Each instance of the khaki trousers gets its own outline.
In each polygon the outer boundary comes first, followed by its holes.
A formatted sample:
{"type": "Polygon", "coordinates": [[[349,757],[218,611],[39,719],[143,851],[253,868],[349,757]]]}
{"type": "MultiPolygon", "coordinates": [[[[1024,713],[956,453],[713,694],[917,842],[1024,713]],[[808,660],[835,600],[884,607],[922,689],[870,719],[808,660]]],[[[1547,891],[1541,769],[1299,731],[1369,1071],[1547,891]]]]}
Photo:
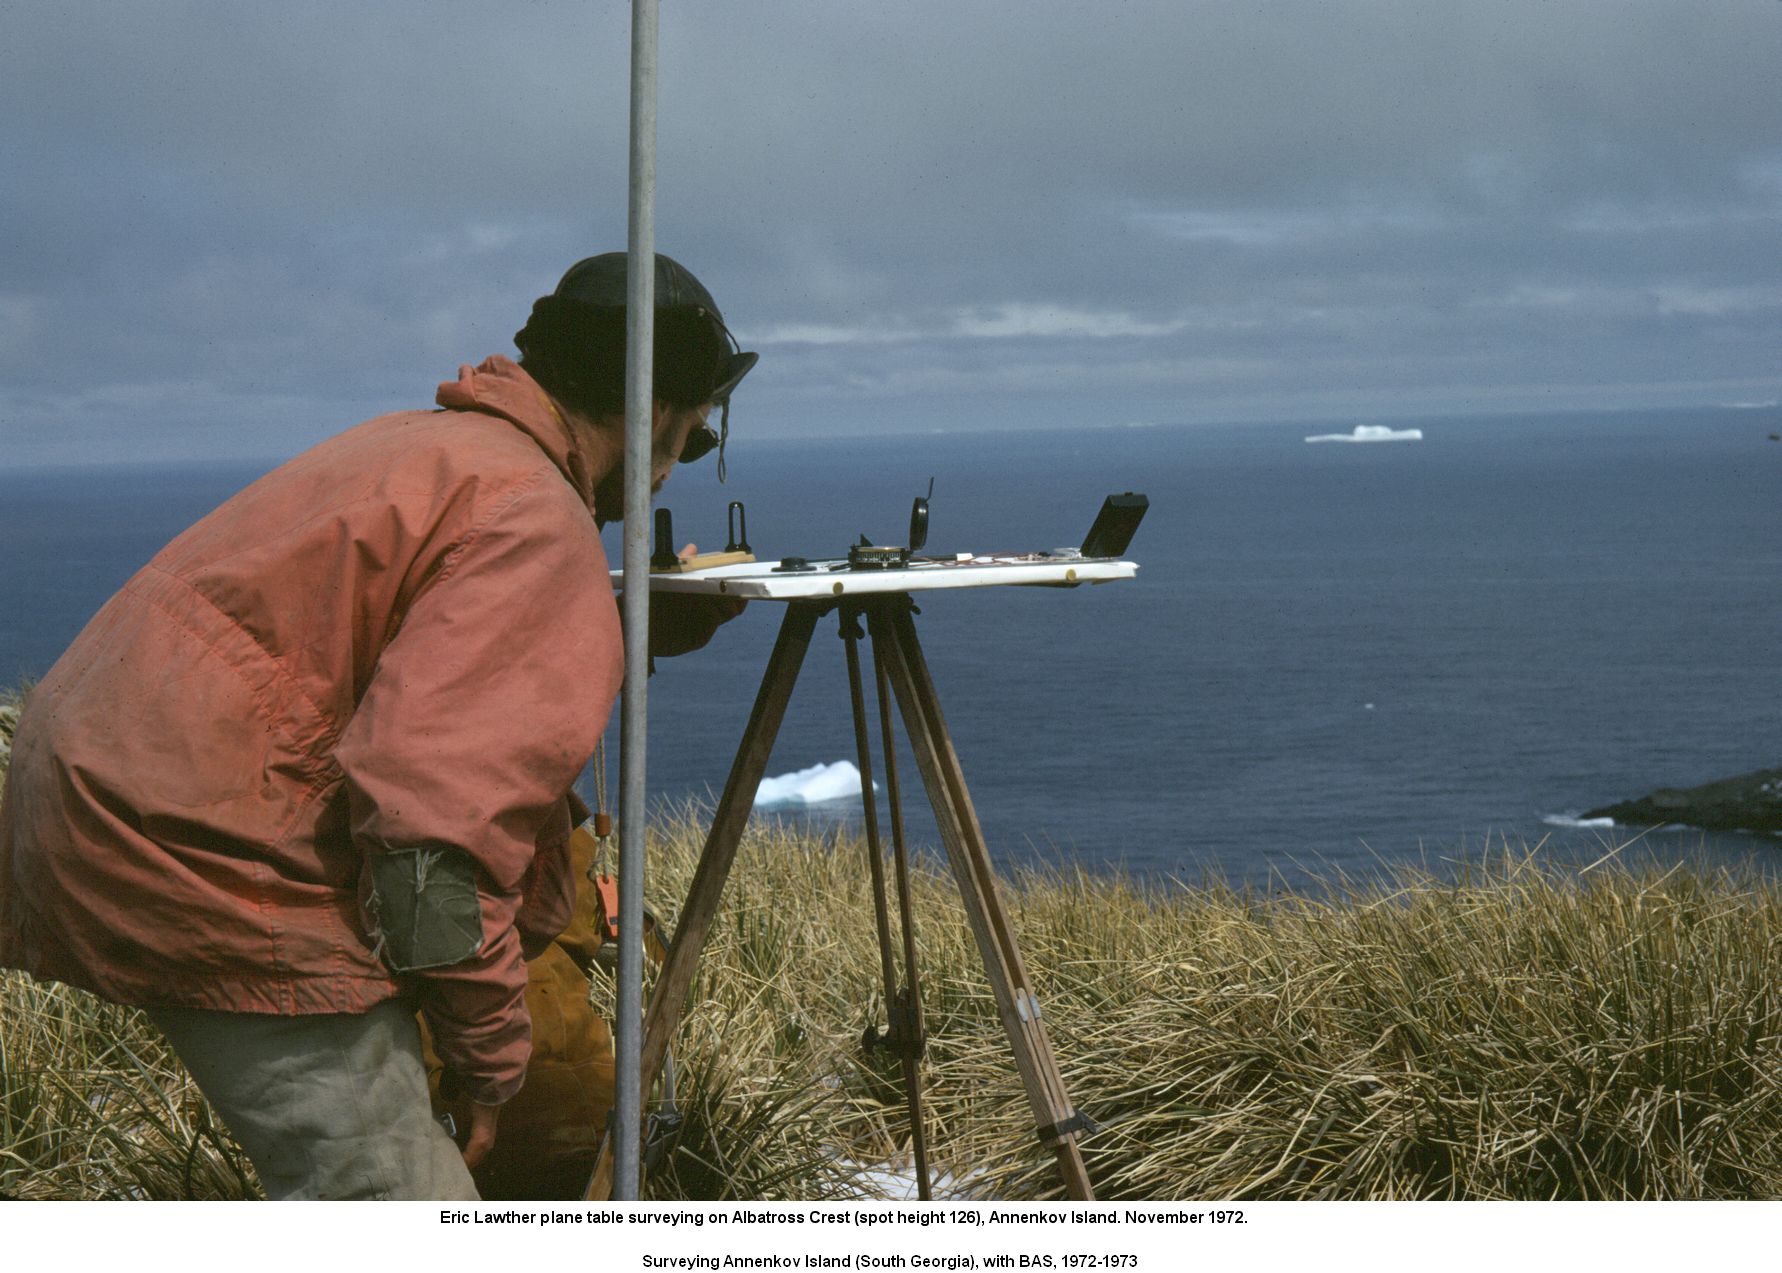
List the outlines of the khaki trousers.
{"type": "Polygon", "coordinates": [[[476,1200],[479,1196],[456,1145],[432,1116],[415,1014],[399,1000],[390,1000],[365,1013],[285,1016],[174,1008],[148,1010],[226,1126],[248,1154],[270,1199],[476,1200]]]}

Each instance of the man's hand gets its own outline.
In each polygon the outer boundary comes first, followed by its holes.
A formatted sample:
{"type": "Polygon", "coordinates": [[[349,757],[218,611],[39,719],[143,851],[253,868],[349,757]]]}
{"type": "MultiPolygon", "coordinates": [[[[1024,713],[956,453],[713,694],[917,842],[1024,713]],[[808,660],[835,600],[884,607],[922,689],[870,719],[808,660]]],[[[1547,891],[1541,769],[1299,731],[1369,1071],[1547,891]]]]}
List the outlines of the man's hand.
{"type": "Polygon", "coordinates": [[[650,653],[656,657],[673,657],[697,650],[706,645],[719,627],[740,615],[747,604],[743,599],[674,593],[653,592],[651,598],[650,623],[650,653]]]}
{"type": "MultiPolygon", "coordinates": [[[[697,650],[706,645],[719,627],[740,615],[747,604],[743,599],[652,591],[650,617],[650,654],[655,657],[673,657],[697,650]]],[[[678,555],[684,560],[696,555],[696,544],[688,543],[678,555]]]]}
{"type": "Polygon", "coordinates": [[[467,1167],[473,1169],[485,1158],[495,1142],[500,1106],[472,1102],[470,1106],[470,1125],[466,1142],[461,1152],[467,1167]]]}

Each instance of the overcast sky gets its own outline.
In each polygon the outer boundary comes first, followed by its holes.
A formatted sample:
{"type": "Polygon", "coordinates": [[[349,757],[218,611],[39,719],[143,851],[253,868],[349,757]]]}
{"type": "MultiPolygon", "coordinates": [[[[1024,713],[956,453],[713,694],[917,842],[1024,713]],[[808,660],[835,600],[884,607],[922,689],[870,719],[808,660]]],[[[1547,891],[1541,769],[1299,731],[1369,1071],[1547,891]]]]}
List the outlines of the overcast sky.
{"type": "MultiPolygon", "coordinates": [[[[1782,395],[1782,8],[1777,0],[1474,0],[1470,3],[1121,0],[662,0],[658,245],[701,276],[760,365],[737,396],[732,428],[769,434],[1269,419],[1367,420],[1466,412],[1764,402],[1782,395]]],[[[506,352],[530,304],[578,256],[625,246],[629,6],[617,0],[541,3],[0,0],[0,465],[288,455],[372,413],[421,404],[460,362],[506,352]]]]}

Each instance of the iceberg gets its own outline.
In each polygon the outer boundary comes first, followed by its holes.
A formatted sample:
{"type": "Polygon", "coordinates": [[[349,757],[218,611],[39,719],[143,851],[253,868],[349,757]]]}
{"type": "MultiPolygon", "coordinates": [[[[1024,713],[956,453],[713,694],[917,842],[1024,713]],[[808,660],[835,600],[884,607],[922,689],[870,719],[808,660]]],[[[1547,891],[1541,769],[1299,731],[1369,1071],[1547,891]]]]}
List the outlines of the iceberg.
{"type": "Polygon", "coordinates": [[[1563,815],[1544,815],[1542,821],[1545,825],[1570,829],[1608,829],[1616,826],[1614,819],[1606,817],[1582,817],[1567,814],[1563,815]]]}
{"type": "Polygon", "coordinates": [[[754,808],[767,808],[806,805],[859,797],[861,790],[861,774],[853,763],[842,760],[829,764],[819,764],[791,773],[765,778],[760,783],[754,801],[754,808]]]}
{"type": "Polygon", "coordinates": [[[1357,425],[1350,434],[1322,434],[1305,437],[1307,443],[1332,442],[1349,442],[1354,443],[1423,440],[1422,429],[1415,428],[1396,430],[1386,426],[1368,425],[1357,425]]]}

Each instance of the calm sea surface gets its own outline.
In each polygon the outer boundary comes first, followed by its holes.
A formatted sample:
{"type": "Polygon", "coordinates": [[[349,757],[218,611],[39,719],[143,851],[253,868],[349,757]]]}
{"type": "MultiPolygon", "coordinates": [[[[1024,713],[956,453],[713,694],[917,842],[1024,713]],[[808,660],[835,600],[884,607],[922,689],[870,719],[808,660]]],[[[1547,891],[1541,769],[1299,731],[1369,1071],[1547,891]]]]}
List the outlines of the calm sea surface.
{"type": "MultiPolygon", "coordinates": [[[[681,539],[723,547],[725,500],[744,499],[758,557],[838,555],[863,532],[877,543],[902,543],[911,499],[935,477],[929,550],[1018,551],[1078,543],[1105,493],[1143,490],[1152,508],[1128,554],[1142,565],[1136,581],[1076,590],[998,589],[926,597],[918,627],[992,851],[1004,864],[1050,858],[1193,879],[1208,871],[1259,886],[1416,859],[1436,865],[1507,842],[1569,860],[1598,858],[1617,831],[1563,825],[1594,804],[1782,763],[1782,455],[1776,411],[1708,411],[1422,421],[1423,442],[1308,446],[1308,425],[1127,429],[1021,436],[950,433],[871,441],[737,442],[727,487],[689,467],[663,492],[681,539]]],[[[191,468],[0,475],[0,684],[42,674],[101,602],[168,539],[259,471],[191,468]]],[[[783,610],[758,602],[705,652],[662,664],[651,685],[650,786],[667,799],[721,788],[783,610]]],[[[769,768],[772,775],[853,757],[841,645],[830,618],[820,628],[769,768]]],[[[1646,838],[1635,853],[1738,867],[1782,860],[1777,839],[1670,832],[1646,838]]],[[[807,813],[819,824],[859,818],[858,800],[807,813]]],[[[908,804],[920,785],[907,753],[901,764],[908,804]]],[[[932,841],[932,823],[910,809],[915,834],[932,841]]]]}

